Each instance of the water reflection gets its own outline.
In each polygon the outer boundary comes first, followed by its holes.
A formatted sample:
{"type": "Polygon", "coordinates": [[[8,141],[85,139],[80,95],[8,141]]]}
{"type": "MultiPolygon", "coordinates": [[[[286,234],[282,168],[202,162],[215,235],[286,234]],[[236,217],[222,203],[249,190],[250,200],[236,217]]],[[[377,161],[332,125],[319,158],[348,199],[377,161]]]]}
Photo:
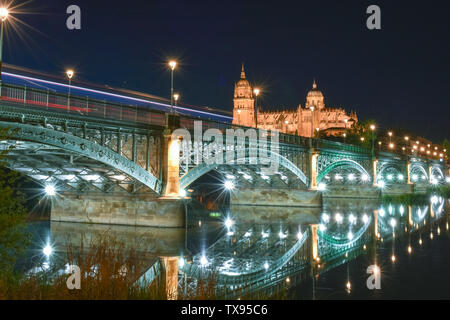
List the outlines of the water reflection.
{"type": "Polygon", "coordinates": [[[392,264],[398,263],[398,255],[395,248],[396,241],[406,241],[405,251],[409,255],[414,254],[416,246],[422,246],[426,239],[431,241],[449,228],[446,221],[444,231],[436,223],[447,216],[449,202],[441,197],[432,197],[428,205],[414,206],[399,204],[382,204],[372,200],[338,199],[327,201],[322,209],[301,209],[295,208],[232,206],[216,212],[204,211],[195,206],[188,207],[188,220],[186,228],[174,229],[65,223],[33,224],[34,245],[22,266],[30,272],[49,270],[51,265],[56,265],[59,273],[68,271],[65,254],[69,245],[87,250],[95,239],[106,234],[114,237],[127,247],[139,250],[142,263],[139,274],[146,275],[147,284],[157,277],[168,261],[176,261],[178,268],[174,271],[179,290],[188,291],[187,287],[195,287],[200,279],[214,279],[217,295],[232,298],[247,296],[263,291],[269,295],[289,287],[293,287],[309,279],[317,279],[328,271],[347,264],[347,275],[343,287],[350,294],[355,284],[351,282],[348,262],[363,255],[374,265],[378,264],[376,251],[380,244],[391,243],[390,259],[392,264]],[[417,235],[419,240],[414,244],[412,235],[417,235]]]}

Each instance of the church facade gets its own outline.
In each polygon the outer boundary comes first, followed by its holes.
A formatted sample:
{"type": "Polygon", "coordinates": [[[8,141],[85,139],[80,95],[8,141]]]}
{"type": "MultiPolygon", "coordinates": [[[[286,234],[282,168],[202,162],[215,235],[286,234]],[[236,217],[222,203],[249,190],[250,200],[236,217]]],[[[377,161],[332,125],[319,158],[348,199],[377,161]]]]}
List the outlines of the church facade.
{"type": "Polygon", "coordinates": [[[358,121],[356,113],[353,112],[349,114],[342,108],[335,108],[326,106],[324,96],[317,86],[316,82],[313,83],[312,90],[308,92],[304,108],[300,104],[297,109],[288,110],[264,111],[255,105],[256,95],[250,83],[246,78],[244,67],[242,65],[241,78],[235,83],[234,98],[233,124],[268,130],[277,130],[281,132],[296,135],[307,137],[322,135],[332,135],[336,136],[345,134],[346,129],[352,128],[358,121]]]}

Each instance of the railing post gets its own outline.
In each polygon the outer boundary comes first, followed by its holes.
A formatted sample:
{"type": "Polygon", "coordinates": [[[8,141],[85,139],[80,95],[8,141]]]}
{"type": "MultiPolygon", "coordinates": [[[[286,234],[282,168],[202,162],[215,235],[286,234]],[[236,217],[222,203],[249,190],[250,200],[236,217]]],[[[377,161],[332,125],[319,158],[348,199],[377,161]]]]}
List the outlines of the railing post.
{"type": "Polygon", "coordinates": [[[104,129],[102,126],[101,131],[100,145],[103,146],[104,146],[105,142],[105,136],[104,129]]]}
{"type": "Polygon", "coordinates": [[[89,98],[87,95],[86,99],[87,97],[86,104],[86,113],[88,116],[89,112],[89,98]]]}
{"type": "Polygon", "coordinates": [[[146,149],[146,168],[147,172],[149,170],[150,158],[150,135],[151,134],[147,133],[146,146],[147,144],[146,149]]]}
{"type": "Polygon", "coordinates": [[[27,87],[25,84],[24,89],[24,106],[26,104],[26,100],[27,90],[26,91],[27,87]]]}
{"type": "Polygon", "coordinates": [[[104,106],[103,115],[105,119],[106,117],[106,100],[104,100],[104,106]]]}
{"type": "Polygon", "coordinates": [[[122,153],[122,149],[121,151],[122,144],[121,131],[119,127],[117,135],[117,152],[120,156],[122,153]]]}
{"type": "Polygon", "coordinates": [[[137,152],[136,135],[134,131],[133,130],[132,137],[132,160],[133,162],[137,162],[137,152]]]}
{"type": "Polygon", "coordinates": [[[46,108],[48,111],[49,105],[49,89],[47,89],[46,92],[46,108]]]}

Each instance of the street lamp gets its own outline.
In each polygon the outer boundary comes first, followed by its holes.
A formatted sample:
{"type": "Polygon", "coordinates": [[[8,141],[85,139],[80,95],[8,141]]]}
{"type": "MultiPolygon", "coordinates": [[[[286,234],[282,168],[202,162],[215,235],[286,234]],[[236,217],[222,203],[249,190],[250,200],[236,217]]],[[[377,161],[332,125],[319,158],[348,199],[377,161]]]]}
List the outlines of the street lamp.
{"type": "Polygon", "coordinates": [[[372,144],[372,148],[371,153],[372,151],[372,157],[374,157],[374,132],[376,128],[377,127],[373,124],[371,125],[370,126],[371,132],[372,144]]]}
{"type": "Polygon", "coordinates": [[[173,96],[173,97],[175,101],[175,106],[177,106],[177,103],[179,99],[180,95],[177,93],[176,92],[173,96]]]}
{"type": "Polygon", "coordinates": [[[253,91],[255,95],[255,112],[254,110],[255,116],[255,127],[258,128],[258,120],[257,116],[258,106],[257,100],[258,102],[258,95],[260,94],[260,90],[259,88],[255,88],[253,91]]]}
{"type": "Polygon", "coordinates": [[[238,116],[238,123],[240,126],[240,119],[241,109],[239,109],[237,110],[238,116]]]}
{"type": "Polygon", "coordinates": [[[389,142],[391,145],[392,141],[392,138],[393,132],[389,131],[388,133],[389,137],[389,142]]]}
{"type": "Polygon", "coordinates": [[[177,65],[177,62],[173,60],[169,61],[169,66],[171,70],[171,111],[169,112],[173,113],[173,104],[174,96],[173,79],[173,72],[177,65]]]}
{"type": "MultiPolygon", "coordinates": [[[[0,35],[0,84],[1,82],[2,63],[3,40],[4,28],[4,24],[7,19],[9,15],[9,11],[7,8],[3,7],[1,8],[0,9],[1,28],[0,35]]],[[[0,95],[1,97],[1,93],[0,91],[0,95]]]]}
{"type": "Polygon", "coordinates": [[[72,69],[68,69],[66,72],[67,78],[68,76],[69,84],[68,96],[67,105],[67,110],[69,113],[70,109],[70,101],[71,85],[71,80],[74,75],[74,71],[72,69]]]}

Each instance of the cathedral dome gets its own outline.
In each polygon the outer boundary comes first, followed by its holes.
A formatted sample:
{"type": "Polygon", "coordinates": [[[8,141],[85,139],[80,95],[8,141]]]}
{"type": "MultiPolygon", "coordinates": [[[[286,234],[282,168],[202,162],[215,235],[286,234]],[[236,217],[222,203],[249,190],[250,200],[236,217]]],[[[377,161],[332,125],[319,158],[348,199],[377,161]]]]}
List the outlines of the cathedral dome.
{"type": "Polygon", "coordinates": [[[314,80],[312,90],[308,92],[307,97],[308,98],[324,98],[323,94],[322,93],[318,88],[317,90],[317,85],[315,81],[314,80]]]}
{"type": "Polygon", "coordinates": [[[306,98],[306,103],[305,107],[308,108],[312,106],[319,107],[320,109],[324,108],[324,96],[322,92],[318,89],[315,81],[314,79],[312,90],[309,91],[306,98]]]}

